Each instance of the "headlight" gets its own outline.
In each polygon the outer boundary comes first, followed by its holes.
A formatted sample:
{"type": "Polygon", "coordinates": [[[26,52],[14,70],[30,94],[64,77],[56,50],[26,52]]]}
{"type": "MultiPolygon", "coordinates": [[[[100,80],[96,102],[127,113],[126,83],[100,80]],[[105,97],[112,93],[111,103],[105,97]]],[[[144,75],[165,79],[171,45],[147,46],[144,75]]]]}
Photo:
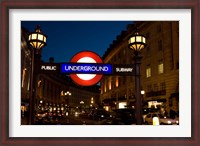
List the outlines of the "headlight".
{"type": "Polygon", "coordinates": [[[166,122],[169,124],[171,124],[171,121],[166,122]]]}
{"type": "Polygon", "coordinates": [[[180,121],[176,121],[177,125],[179,122],[180,121]]]}

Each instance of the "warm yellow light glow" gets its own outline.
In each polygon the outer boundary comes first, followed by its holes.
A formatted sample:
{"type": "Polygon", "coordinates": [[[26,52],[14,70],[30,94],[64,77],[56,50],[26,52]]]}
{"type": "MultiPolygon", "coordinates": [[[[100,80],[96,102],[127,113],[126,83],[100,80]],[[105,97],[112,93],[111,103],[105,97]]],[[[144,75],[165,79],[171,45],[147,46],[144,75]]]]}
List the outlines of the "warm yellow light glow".
{"type": "Polygon", "coordinates": [[[32,39],[37,39],[37,34],[32,34],[31,40],[32,39]]]}
{"type": "Polygon", "coordinates": [[[104,92],[106,92],[106,83],[104,86],[104,92]]]}
{"type": "Polygon", "coordinates": [[[116,77],[116,87],[120,86],[119,85],[119,79],[120,78],[116,77]]]}
{"type": "Polygon", "coordinates": [[[146,75],[147,79],[149,77],[151,77],[151,68],[149,66],[146,70],[146,75]]]}
{"type": "Polygon", "coordinates": [[[104,109],[107,111],[109,111],[109,107],[108,106],[104,106],[104,109]]]}
{"type": "Polygon", "coordinates": [[[136,36],[136,42],[141,42],[142,41],[142,37],[140,36],[136,36]]]}
{"type": "Polygon", "coordinates": [[[65,95],[64,94],[63,90],[62,92],[61,90],[61,96],[65,95]]]}
{"type": "Polygon", "coordinates": [[[25,106],[21,106],[21,110],[24,111],[25,111],[25,106]]]}
{"type": "Polygon", "coordinates": [[[38,28],[37,27],[36,32],[30,34],[29,37],[29,42],[32,46],[33,48],[37,49],[41,49],[46,43],[46,36],[45,35],[41,33],[40,28],[38,28]]]}
{"type": "Polygon", "coordinates": [[[157,117],[153,117],[153,125],[159,125],[159,118],[157,117]]]}
{"type": "Polygon", "coordinates": [[[119,105],[119,109],[124,108],[126,107],[127,103],[128,102],[120,102],[119,105]]]}
{"type": "Polygon", "coordinates": [[[160,63],[158,66],[158,73],[160,74],[164,73],[164,67],[163,63],[160,63]]]}
{"type": "Polygon", "coordinates": [[[141,94],[144,95],[145,93],[145,91],[143,90],[141,90],[141,94]]]}
{"type": "Polygon", "coordinates": [[[24,68],[23,70],[22,77],[22,88],[24,85],[25,78],[26,74],[26,70],[28,69],[24,68]]]}
{"type": "Polygon", "coordinates": [[[147,38],[143,37],[143,43],[146,43],[146,39],[147,38]]]}
{"type": "Polygon", "coordinates": [[[40,87],[42,81],[40,79],[38,82],[38,87],[40,87]]]}
{"type": "Polygon", "coordinates": [[[111,80],[109,80],[109,84],[108,87],[109,85],[109,90],[111,90],[111,80]]]}
{"type": "Polygon", "coordinates": [[[39,34],[38,35],[38,40],[42,40],[41,41],[43,40],[43,35],[39,34]]]}
{"type": "Polygon", "coordinates": [[[136,51],[141,51],[141,49],[143,49],[146,43],[146,38],[144,36],[137,34],[139,33],[134,33],[136,34],[130,38],[128,42],[129,42],[129,48],[130,48],[136,51]]]}

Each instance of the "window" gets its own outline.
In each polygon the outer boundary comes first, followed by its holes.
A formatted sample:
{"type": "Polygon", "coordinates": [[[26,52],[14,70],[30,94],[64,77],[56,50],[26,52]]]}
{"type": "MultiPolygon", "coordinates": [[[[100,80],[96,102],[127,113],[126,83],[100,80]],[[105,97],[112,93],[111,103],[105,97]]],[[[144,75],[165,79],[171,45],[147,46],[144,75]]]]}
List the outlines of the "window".
{"type": "Polygon", "coordinates": [[[117,88],[119,85],[119,77],[116,77],[116,84],[115,84],[117,88]]]}
{"type": "Polygon", "coordinates": [[[26,74],[26,70],[28,69],[24,68],[22,74],[22,87],[24,87],[24,85],[26,74]]]}
{"type": "Polygon", "coordinates": [[[151,77],[151,69],[152,68],[148,67],[146,69],[146,76],[147,78],[151,77]]]}
{"type": "Polygon", "coordinates": [[[104,85],[104,92],[106,92],[106,82],[104,85]]]}
{"type": "Polygon", "coordinates": [[[166,86],[165,82],[161,82],[163,83],[160,83],[160,87],[161,91],[165,90],[166,88],[166,86]]]}
{"type": "Polygon", "coordinates": [[[163,61],[159,61],[158,68],[158,74],[160,74],[164,73],[164,66],[163,61]]]}
{"type": "Polygon", "coordinates": [[[147,85],[147,92],[151,92],[152,90],[152,85],[147,85]]]}
{"type": "Polygon", "coordinates": [[[158,85],[156,84],[154,84],[154,91],[158,91],[158,85]]]}
{"type": "Polygon", "coordinates": [[[112,79],[110,78],[108,83],[108,87],[110,91],[112,87],[112,79]]]}

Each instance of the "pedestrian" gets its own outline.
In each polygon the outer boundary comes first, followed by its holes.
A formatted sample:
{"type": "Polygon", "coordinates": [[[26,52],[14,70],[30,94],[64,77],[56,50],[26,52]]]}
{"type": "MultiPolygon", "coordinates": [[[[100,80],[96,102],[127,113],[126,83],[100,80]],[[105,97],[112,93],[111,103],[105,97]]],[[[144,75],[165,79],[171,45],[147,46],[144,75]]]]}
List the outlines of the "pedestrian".
{"type": "Polygon", "coordinates": [[[175,119],[176,113],[173,109],[170,109],[170,118],[175,119]]]}

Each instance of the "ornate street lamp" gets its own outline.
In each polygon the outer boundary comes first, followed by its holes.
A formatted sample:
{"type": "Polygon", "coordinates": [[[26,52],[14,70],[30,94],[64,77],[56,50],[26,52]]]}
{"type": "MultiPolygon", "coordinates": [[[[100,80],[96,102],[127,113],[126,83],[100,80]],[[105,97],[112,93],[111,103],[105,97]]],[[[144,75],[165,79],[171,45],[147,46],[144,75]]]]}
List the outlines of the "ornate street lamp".
{"type": "Polygon", "coordinates": [[[32,67],[31,75],[30,88],[30,92],[29,109],[29,118],[28,122],[29,125],[34,124],[34,112],[36,93],[36,82],[37,78],[36,77],[38,74],[38,64],[40,64],[41,54],[41,50],[45,45],[46,47],[46,40],[47,36],[41,32],[40,26],[38,25],[35,30],[35,32],[30,33],[28,39],[28,43],[31,45],[32,49],[32,63],[31,61],[32,67]]]}
{"type": "Polygon", "coordinates": [[[141,57],[140,53],[143,48],[145,48],[146,44],[146,37],[142,35],[140,35],[136,30],[136,33],[132,36],[129,38],[129,43],[128,41],[129,48],[133,50],[134,52],[135,68],[135,87],[136,95],[135,93],[136,97],[136,115],[137,119],[136,123],[137,125],[141,125],[142,123],[142,114],[141,91],[140,74],[140,67],[142,56],[141,57]]]}
{"type": "Polygon", "coordinates": [[[42,46],[43,48],[46,44],[46,40],[47,36],[41,32],[40,26],[38,24],[35,30],[35,32],[30,33],[29,36],[28,41],[31,46],[35,49],[38,50],[42,49],[42,46]]]}
{"type": "Polygon", "coordinates": [[[135,53],[140,53],[140,52],[146,45],[146,37],[142,35],[140,35],[136,30],[136,33],[132,36],[129,38],[129,48],[133,50],[134,50],[135,53]]]}

